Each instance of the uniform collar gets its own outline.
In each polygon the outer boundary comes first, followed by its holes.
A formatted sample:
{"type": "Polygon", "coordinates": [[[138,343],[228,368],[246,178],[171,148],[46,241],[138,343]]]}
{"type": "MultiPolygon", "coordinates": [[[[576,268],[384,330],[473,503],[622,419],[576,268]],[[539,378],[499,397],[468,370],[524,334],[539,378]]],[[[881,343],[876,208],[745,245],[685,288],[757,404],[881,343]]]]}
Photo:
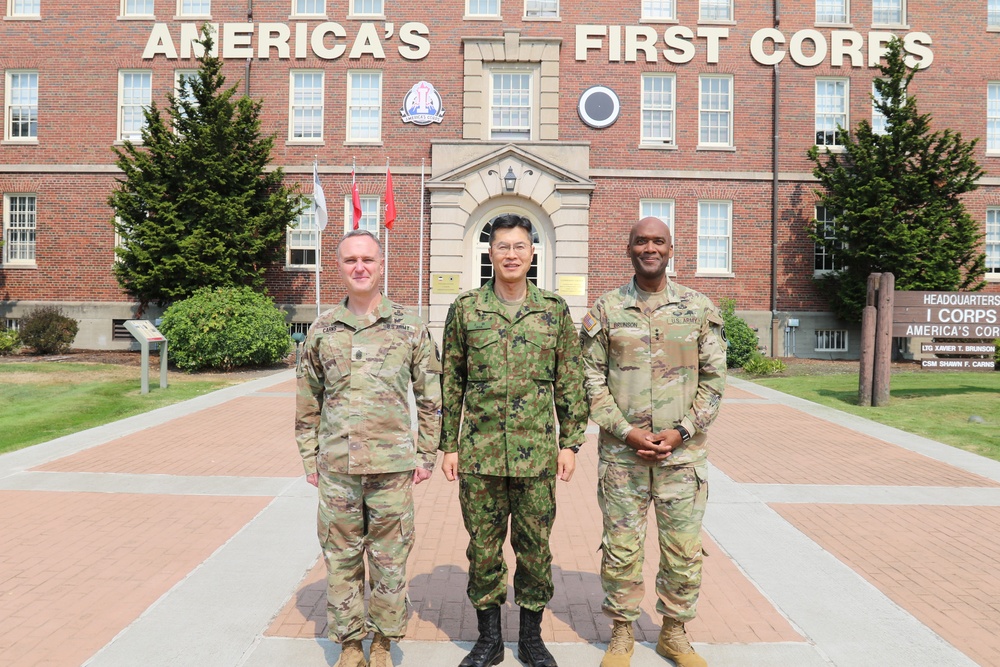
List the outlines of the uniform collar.
{"type": "Polygon", "coordinates": [[[347,296],[333,309],[333,316],[335,321],[341,322],[355,330],[360,330],[372,325],[380,320],[391,317],[392,313],[392,304],[390,300],[382,294],[379,302],[375,309],[366,317],[359,318],[350,311],[347,307],[347,296]]]}
{"type": "Polygon", "coordinates": [[[494,291],[494,280],[490,279],[480,290],[477,298],[476,310],[495,313],[512,322],[531,312],[545,311],[545,304],[541,290],[529,281],[527,285],[526,295],[515,316],[511,318],[506,308],[496,295],[494,291]]]}
{"type": "MultiPolygon", "coordinates": [[[[637,302],[638,298],[638,288],[634,277],[622,288],[623,307],[627,308],[638,308],[637,302]]],[[[666,277],[665,293],[666,303],[680,303],[680,291],[677,285],[668,277],[666,277]]]]}

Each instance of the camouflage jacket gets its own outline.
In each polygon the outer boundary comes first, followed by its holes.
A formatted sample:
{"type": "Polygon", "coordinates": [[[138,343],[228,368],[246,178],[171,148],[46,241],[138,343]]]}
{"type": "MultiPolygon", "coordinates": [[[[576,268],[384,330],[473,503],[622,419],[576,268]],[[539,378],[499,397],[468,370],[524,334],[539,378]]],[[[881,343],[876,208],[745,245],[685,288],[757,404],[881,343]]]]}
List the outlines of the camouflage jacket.
{"type": "Polygon", "coordinates": [[[519,477],[555,475],[558,449],[583,444],[588,412],[578,337],[567,305],[561,297],[529,284],[526,297],[513,319],[495,294],[492,280],[483,287],[460,295],[450,308],[445,325],[443,349],[443,408],[441,450],[459,453],[459,473],[519,477]]]}
{"type": "Polygon", "coordinates": [[[407,471],[419,466],[431,470],[435,462],[440,423],[440,360],[436,346],[423,322],[414,312],[384,298],[374,312],[366,318],[355,317],[346,307],[346,301],[322,314],[310,327],[297,370],[296,438],[307,475],[321,470],[347,474],[372,474],[407,471]],[[416,400],[419,433],[415,447],[408,404],[409,386],[411,382],[416,400]]]}
{"type": "Polygon", "coordinates": [[[588,393],[591,405],[591,419],[600,426],[599,455],[602,460],[618,463],[646,463],[623,441],[633,425],[655,432],[681,425],[693,436],[659,465],[674,466],[703,462],[707,454],[706,430],[717,416],[726,381],[726,342],[722,316],[706,296],[668,280],[665,291],[651,296],[648,314],[642,310],[634,281],[601,296],[583,320],[581,335],[588,393]]]}

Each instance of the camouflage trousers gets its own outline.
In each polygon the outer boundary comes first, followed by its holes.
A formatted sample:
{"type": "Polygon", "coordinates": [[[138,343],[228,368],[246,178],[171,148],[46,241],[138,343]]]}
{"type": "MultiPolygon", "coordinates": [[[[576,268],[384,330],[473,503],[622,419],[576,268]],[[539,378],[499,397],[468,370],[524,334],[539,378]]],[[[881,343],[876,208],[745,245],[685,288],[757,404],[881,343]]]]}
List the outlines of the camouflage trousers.
{"type": "Polygon", "coordinates": [[[507,594],[507,568],[503,553],[509,517],[511,530],[511,543],[516,559],[514,586],[516,604],[531,611],[541,611],[552,597],[553,587],[549,539],[555,516],[555,480],[554,476],[538,477],[506,477],[462,474],[460,478],[460,502],[465,526],[471,538],[466,552],[469,562],[469,578],[467,593],[473,607],[480,610],[505,604],[507,594]]]}
{"type": "Polygon", "coordinates": [[[652,502],[656,518],[660,555],[658,572],[655,583],[658,600],[656,609],[659,614],[684,622],[694,619],[700,590],[703,553],[700,532],[708,497],[707,466],[685,467],[659,467],[640,465],[621,465],[600,461],[598,472],[598,500],[603,516],[601,580],[606,597],[602,606],[605,614],[616,620],[634,621],[640,616],[639,607],[644,595],[643,566],[648,510],[652,502]]]}
{"type": "Polygon", "coordinates": [[[395,640],[404,636],[406,621],[406,562],[413,544],[414,518],[412,491],[412,471],[385,474],[353,475],[321,471],[319,477],[318,533],[327,567],[327,600],[329,638],[337,642],[360,639],[373,630],[395,640]],[[364,607],[365,553],[367,557],[371,593],[366,617],[364,607]]]}

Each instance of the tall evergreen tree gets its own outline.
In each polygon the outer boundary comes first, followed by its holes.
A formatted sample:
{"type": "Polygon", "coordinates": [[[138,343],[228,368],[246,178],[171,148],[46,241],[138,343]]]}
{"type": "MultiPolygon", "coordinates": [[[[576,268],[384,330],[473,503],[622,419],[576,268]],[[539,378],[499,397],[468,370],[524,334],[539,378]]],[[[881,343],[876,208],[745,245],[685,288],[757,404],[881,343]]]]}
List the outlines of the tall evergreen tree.
{"type": "Polygon", "coordinates": [[[300,195],[284,185],[281,168],[267,172],[274,136],[262,136],[259,122],[261,103],[236,95],[236,87],[225,89],[221,58],[211,56],[213,40],[209,26],[204,26],[200,43],[204,49],[196,75],[183,78],[179,91],[168,95],[167,122],[154,101],[146,111],[141,146],[127,141],[121,149],[114,148],[123,176],[108,200],[116,215],[114,225],[121,239],[115,273],[120,285],[140,302],[140,312],[151,302],[161,306],[185,298],[199,288],[247,285],[263,290],[265,266],[278,258],[286,231],[303,205],[300,195]]]}
{"type": "Polygon", "coordinates": [[[834,234],[829,234],[828,224],[814,219],[809,226],[810,237],[833,256],[836,269],[817,279],[836,314],[847,321],[859,321],[866,301],[867,278],[871,272],[893,272],[897,290],[982,290],[985,264],[980,227],[967,212],[960,196],[975,189],[983,172],[973,157],[977,140],[968,141],[949,129],[931,131],[931,114],[918,114],[916,97],[907,89],[917,70],[907,66],[900,39],[891,40],[880,77],[874,80],[873,104],[885,119],[885,133],[876,133],[867,119],[860,121],[852,135],[838,127],[843,153],[810,149],[808,155],[816,163],[813,172],[824,188],[816,191],[822,205],[836,217],[834,234]]]}

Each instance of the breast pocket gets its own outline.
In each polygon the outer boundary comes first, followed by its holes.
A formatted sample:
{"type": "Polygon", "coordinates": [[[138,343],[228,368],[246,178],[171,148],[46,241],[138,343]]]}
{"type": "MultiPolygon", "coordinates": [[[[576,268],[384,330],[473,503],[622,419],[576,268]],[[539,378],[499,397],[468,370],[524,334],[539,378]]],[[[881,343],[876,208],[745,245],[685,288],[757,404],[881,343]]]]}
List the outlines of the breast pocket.
{"type": "Polygon", "coordinates": [[[494,329],[468,331],[467,336],[468,353],[467,357],[468,379],[472,381],[485,381],[499,377],[499,370],[504,363],[499,333],[494,329]]]}
{"type": "Polygon", "coordinates": [[[555,380],[556,346],[556,337],[554,333],[542,331],[529,331],[524,334],[525,342],[526,359],[525,372],[533,379],[550,382],[555,380]]]}
{"type": "Polygon", "coordinates": [[[401,373],[402,368],[409,369],[412,355],[412,346],[410,340],[410,332],[406,330],[394,330],[385,336],[385,340],[379,346],[376,353],[371,360],[369,371],[372,376],[388,379],[402,375],[409,378],[409,372],[401,373]]]}
{"type": "Polygon", "coordinates": [[[331,384],[350,374],[350,363],[348,359],[351,349],[351,335],[346,332],[340,332],[324,337],[319,346],[320,357],[323,365],[327,383],[331,384]]]}

